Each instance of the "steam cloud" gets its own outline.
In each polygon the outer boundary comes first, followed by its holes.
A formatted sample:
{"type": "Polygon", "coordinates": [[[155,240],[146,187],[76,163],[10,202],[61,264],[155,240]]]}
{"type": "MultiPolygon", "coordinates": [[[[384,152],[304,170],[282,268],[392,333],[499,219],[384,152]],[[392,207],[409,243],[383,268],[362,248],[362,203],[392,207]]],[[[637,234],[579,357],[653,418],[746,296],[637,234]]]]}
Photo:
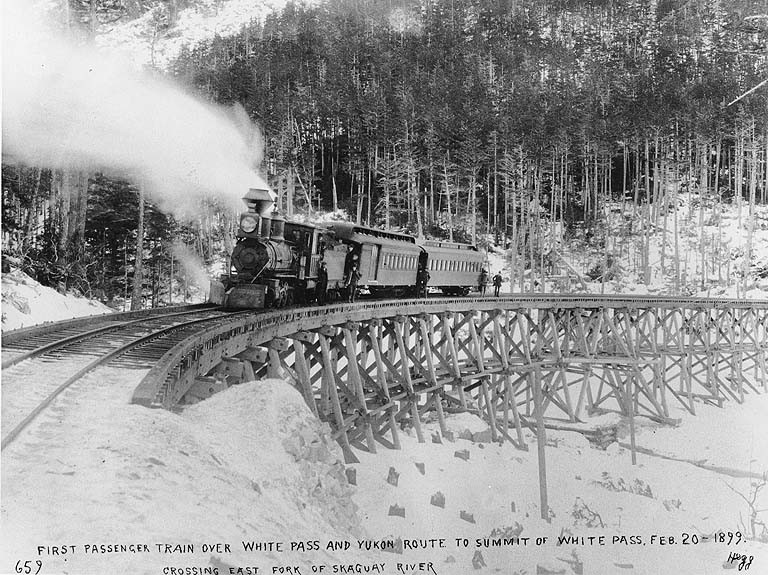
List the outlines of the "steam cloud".
{"type": "Polygon", "coordinates": [[[194,211],[194,197],[213,196],[234,205],[249,187],[268,187],[253,169],[260,162],[261,136],[243,109],[227,110],[207,104],[184,93],[169,82],[134,71],[117,59],[72,44],[59,37],[33,16],[29,0],[3,0],[3,158],[41,166],[98,169],[142,182],[155,201],[163,208],[178,214],[194,211]]]}
{"type": "Polygon", "coordinates": [[[206,269],[201,258],[195,254],[192,249],[179,241],[176,241],[172,246],[172,252],[177,261],[184,271],[190,283],[202,289],[208,289],[210,281],[210,275],[206,269]]]}

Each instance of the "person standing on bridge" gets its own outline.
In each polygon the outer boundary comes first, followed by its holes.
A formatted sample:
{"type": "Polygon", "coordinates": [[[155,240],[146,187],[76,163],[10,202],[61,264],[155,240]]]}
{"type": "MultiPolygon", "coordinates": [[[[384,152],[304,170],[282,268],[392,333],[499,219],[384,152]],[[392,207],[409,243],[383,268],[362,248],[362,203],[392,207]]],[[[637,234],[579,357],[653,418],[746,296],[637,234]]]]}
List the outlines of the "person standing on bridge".
{"type": "Polygon", "coordinates": [[[325,262],[321,262],[318,274],[316,288],[316,296],[318,305],[324,305],[326,301],[327,292],[328,276],[327,267],[325,262]]]}
{"type": "Polygon", "coordinates": [[[494,295],[495,297],[499,297],[500,288],[502,284],[503,279],[501,274],[499,271],[493,278],[494,291],[494,295]]]}
{"type": "Polygon", "coordinates": [[[353,265],[350,271],[348,280],[347,284],[348,292],[348,300],[350,303],[354,303],[356,297],[357,287],[361,275],[358,270],[356,265],[353,265]]]}
{"type": "Polygon", "coordinates": [[[482,268],[478,280],[478,290],[484,297],[488,281],[488,271],[484,268],[482,268]]]}

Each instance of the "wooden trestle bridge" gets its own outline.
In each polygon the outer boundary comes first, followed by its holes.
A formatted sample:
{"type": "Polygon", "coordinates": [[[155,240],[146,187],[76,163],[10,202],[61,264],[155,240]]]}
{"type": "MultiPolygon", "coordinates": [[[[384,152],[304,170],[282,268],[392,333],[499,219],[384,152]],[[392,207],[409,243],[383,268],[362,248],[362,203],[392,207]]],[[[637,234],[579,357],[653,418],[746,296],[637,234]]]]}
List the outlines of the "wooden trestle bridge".
{"type": "Polygon", "coordinates": [[[726,401],[743,402],[748,395],[768,391],[766,352],[768,348],[768,301],[682,298],[535,294],[494,298],[425,299],[386,301],[286,310],[234,316],[231,323],[191,336],[165,355],[135,391],[134,403],[169,408],[205,397],[231,384],[266,377],[290,378],[314,414],[331,425],[348,458],[354,457],[352,447],[375,451],[378,444],[398,449],[400,427],[410,424],[423,442],[422,418],[431,411],[445,432],[445,410],[473,410],[488,423],[493,440],[508,441],[525,450],[523,426],[542,431],[547,420],[578,422],[583,415],[597,409],[617,410],[631,420],[638,415],[669,422],[671,404],[677,404],[695,414],[697,400],[721,405],[726,401]]]}

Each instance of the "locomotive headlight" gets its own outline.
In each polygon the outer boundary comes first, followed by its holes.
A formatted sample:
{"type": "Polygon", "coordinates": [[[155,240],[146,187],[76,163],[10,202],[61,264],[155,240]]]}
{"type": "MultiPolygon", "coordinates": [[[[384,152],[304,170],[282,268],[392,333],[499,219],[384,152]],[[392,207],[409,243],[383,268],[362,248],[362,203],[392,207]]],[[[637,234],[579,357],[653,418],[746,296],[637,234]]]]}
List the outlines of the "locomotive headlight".
{"type": "Polygon", "coordinates": [[[250,215],[242,215],[240,222],[240,227],[243,232],[247,233],[251,233],[256,230],[258,224],[256,218],[250,215]]]}

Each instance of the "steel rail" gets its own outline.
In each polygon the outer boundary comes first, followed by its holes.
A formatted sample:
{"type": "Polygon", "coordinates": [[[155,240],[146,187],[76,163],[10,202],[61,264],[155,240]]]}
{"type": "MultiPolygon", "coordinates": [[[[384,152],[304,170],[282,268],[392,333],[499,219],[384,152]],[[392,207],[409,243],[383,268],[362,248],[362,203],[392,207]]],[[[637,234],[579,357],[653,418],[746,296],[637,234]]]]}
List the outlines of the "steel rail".
{"type": "Polygon", "coordinates": [[[30,338],[78,327],[89,324],[101,322],[119,322],[136,318],[150,318],[154,316],[188,310],[190,311],[207,309],[214,306],[208,303],[204,303],[142,310],[99,314],[80,317],[19,328],[2,332],[2,345],[5,346],[18,343],[30,338]]]}
{"type": "Polygon", "coordinates": [[[106,364],[115,358],[162,336],[171,334],[187,327],[207,322],[228,321],[230,316],[249,312],[235,312],[231,314],[209,318],[204,318],[190,321],[163,328],[141,337],[119,347],[89,363],[61,384],[42,401],[18,424],[5,435],[0,442],[0,451],[4,450],[9,444],[13,442],[20,433],[64,391],[87,374],[98,367],[106,364]]]}
{"type": "MultiPolygon", "coordinates": [[[[138,324],[143,322],[152,321],[197,313],[204,310],[197,309],[191,310],[181,311],[171,313],[155,314],[150,316],[123,322],[114,323],[98,328],[70,336],[22,353],[16,356],[2,362],[0,368],[6,369],[26,360],[40,355],[49,351],[63,347],[69,344],[85,340],[99,334],[111,331],[115,331],[127,326],[138,324]]],[[[222,310],[222,307],[205,308],[205,311],[215,311],[222,310]]]]}

